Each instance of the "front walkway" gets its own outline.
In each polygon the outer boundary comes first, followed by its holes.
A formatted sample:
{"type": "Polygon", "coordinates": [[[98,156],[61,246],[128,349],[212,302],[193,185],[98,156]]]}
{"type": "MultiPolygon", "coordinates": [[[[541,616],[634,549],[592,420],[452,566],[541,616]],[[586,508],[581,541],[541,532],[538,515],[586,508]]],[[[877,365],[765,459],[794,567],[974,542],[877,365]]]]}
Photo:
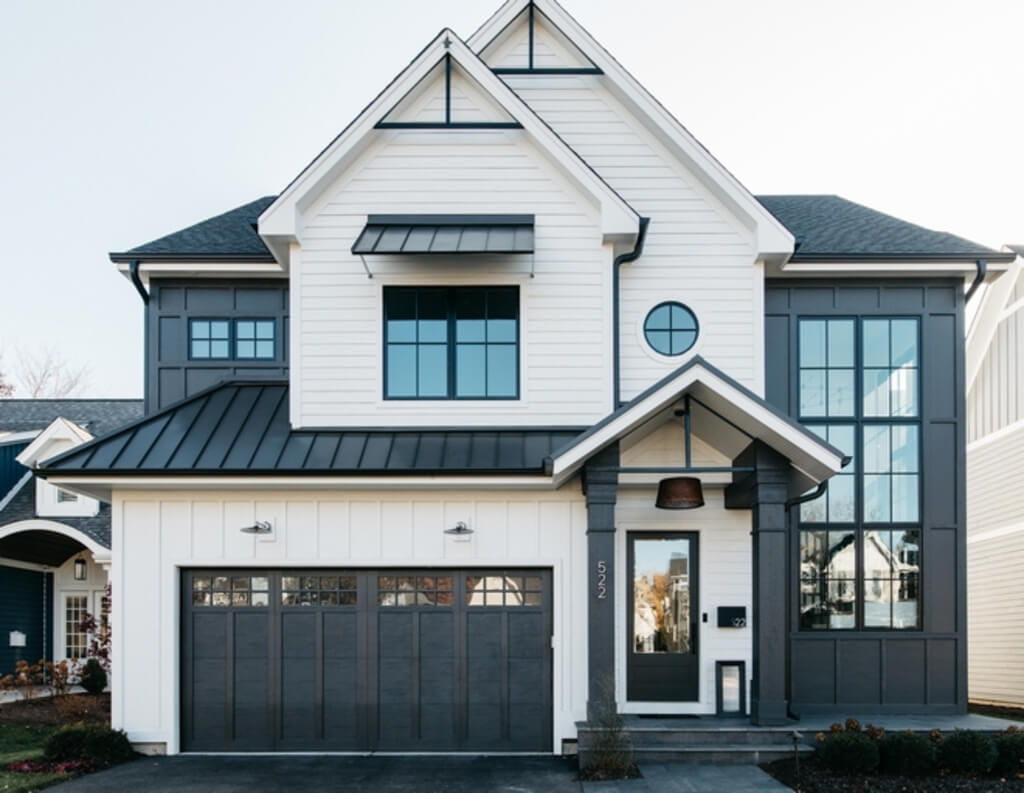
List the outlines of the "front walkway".
{"type": "Polygon", "coordinates": [[[554,757],[406,757],[279,756],[217,756],[181,755],[173,757],[147,758],[51,788],[62,793],[108,793],[113,790],[142,791],[149,793],[293,793],[297,790],[329,791],[341,793],[596,793],[603,791],[624,791],[630,793],[780,793],[789,790],[753,766],[719,766],[640,764],[646,778],[621,782],[579,783],[573,761],[554,757]]]}

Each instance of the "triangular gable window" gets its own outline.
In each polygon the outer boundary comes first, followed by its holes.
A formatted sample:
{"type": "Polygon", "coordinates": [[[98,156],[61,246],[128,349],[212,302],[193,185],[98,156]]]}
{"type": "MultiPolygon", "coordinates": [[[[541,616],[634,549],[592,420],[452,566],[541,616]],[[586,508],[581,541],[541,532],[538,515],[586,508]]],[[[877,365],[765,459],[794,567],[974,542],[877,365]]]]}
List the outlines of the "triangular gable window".
{"type": "Polygon", "coordinates": [[[528,74],[602,74],[602,70],[571,41],[558,27],[531,2],[523,10],[520,14],[480,51],[481,57],[496,74],[503,75],[528,74]]]}
{"type": "Polygon", "coordinates": [[[380,129],[427,129],[460,128],[464,129],[521,128],[520,124],[448,54],[445,54],[435,67],[386,114],[376,126],[380,129]]]}

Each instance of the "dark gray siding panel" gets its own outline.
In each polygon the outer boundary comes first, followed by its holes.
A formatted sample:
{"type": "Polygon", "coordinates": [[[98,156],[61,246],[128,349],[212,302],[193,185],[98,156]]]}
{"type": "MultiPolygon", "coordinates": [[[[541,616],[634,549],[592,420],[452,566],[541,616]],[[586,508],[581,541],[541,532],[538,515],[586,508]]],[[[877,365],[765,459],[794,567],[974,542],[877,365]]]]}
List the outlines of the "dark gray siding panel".
{"type": "MultiPolygon", "coordinates": [[[[819,281],[768,281],[766,288],[766,396],[771,403],[792,416],[798,415],[795,362],[783,363],[783,351],[795,350],[796,326],[799,316],[901,315],[922,317],[922,431],[923,435],[922,600],[923,630],[915,632],[833,632],[811,635],[799,631],[795,577],[790,570],[790,696],[794,713],[858,706],[881,711],[963,712],[966,708],[966,553],[965,520],[963,287],[958,279],[929,282],[895,282],[878,285],[838,281],[825,285],[819,281]]],[[[798,550],[798,534],[793,524],[790,560],[795,569],[798,550]]]]}
{"type": "MultiPolygon", "coordinates": [[[[44,573],[36,571],[4,566],[0,566],[0,662],[0,678],[12,672],[18,660],[26,660],[34,663],[44,656],[44,615],[49,615],[45,608],[47,580],[44,573]],[[8,639],[10,631],[20,631],[26,635],[26,648],[10,648],[8,639]]],[[[47,659],[52,655],[52,643],[47,635],[47,659]]]]}
{"type": "Polygon", "coordinates": [[[151,413],[189,396],[222,380],[266,376],[284,378],[288,372],[288,283],[281,279],[254,279],[245,281],[202,283],[155,279],[150,286],[151,300],[147,308],[146,412],[151,413]],[[243,319],[268,317],[276,320],[275,359],[263,361],[206,361],[189,359],[188,340],[189,318],[243,319]]]}

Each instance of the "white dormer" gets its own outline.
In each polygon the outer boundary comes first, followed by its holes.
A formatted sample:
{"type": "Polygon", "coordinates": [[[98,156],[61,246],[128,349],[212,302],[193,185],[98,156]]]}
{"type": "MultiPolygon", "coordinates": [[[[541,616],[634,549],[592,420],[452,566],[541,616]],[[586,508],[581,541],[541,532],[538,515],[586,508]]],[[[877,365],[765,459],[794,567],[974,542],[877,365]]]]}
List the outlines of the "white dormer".
{"type": "MultiPolygon", "coordinates": [[[[57,418],[43,431],[15,459],[30,470],[46,460],[68,451],[92,439],[92,435],[82,427],[66,419],[57,418]]],[[[52,485],[36,477],[36,514],[41,517],[90,517],[96,515],[99,509],[99,500],[52,485]]]]}

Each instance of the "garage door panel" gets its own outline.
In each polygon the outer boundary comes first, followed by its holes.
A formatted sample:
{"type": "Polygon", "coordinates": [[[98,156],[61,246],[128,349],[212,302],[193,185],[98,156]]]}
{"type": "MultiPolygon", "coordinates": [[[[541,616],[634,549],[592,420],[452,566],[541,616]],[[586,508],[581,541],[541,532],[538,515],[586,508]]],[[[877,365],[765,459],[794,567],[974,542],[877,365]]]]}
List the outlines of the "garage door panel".
{"type": "Polygon", "coordinates": [[[550,573],[541,571],[195,571],[183,575],[183,745],[186,750],[222,751],[353,751],[550,750],[551,740],[550,573]]]}

